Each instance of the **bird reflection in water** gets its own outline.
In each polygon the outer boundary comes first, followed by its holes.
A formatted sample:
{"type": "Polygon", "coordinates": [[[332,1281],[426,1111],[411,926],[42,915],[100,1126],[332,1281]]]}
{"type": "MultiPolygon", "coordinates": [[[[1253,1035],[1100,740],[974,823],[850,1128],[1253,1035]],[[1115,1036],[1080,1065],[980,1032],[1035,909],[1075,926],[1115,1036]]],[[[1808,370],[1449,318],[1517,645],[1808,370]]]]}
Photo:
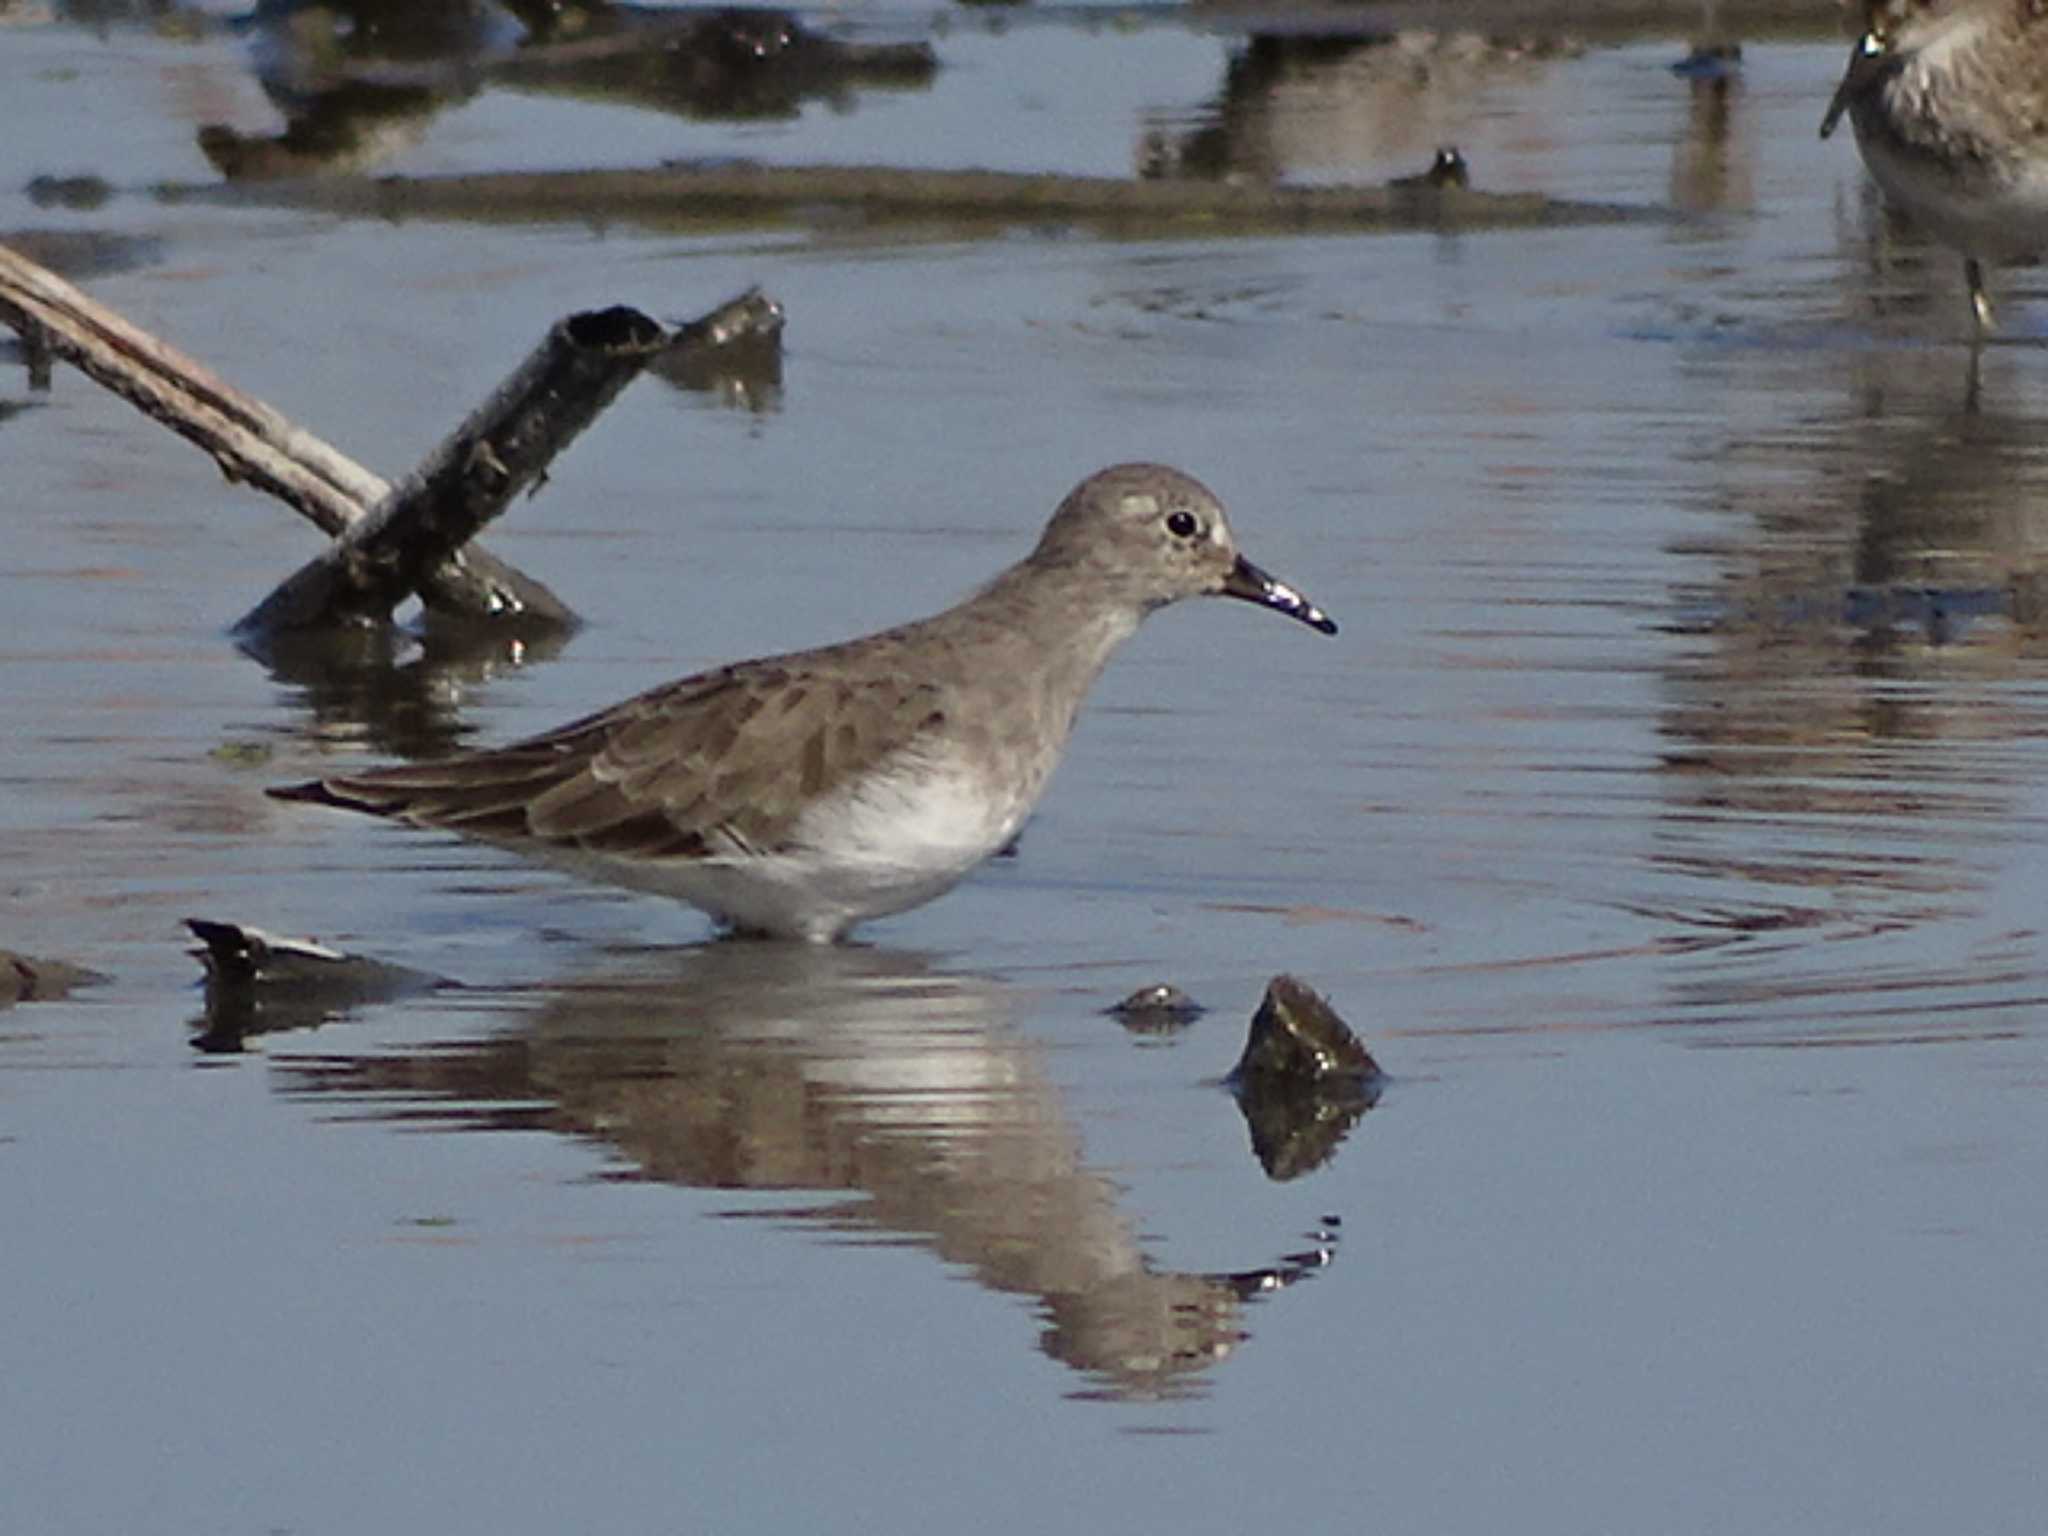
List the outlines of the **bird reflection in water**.
{"type": "Polygon", "coordinates": [[[993,1291],[1034,1297],[1044,1325],[1040,1347],[1088,1379],[1076,1396],[1156,1399],[1199,1394],[1202,1375],[1244,1340],[1244,1306],[1331,1263],[1337,1223],[1329,1218],[1304,1250],[1239,1272],[1160,1270],[1146,1256],[1111,1180],[1088,1167],[1061,1088],[1047,1075],[1042,1045],[1010,1028],[1011,994],[990,979],[937,972],[919,957],[875,949],[726,943],[613,957],[610,975],[567,983],[508,1034],[405,1053],[278,1060],[292,1093],[374,1098],[376,1114],[461,1128],[542,1128],[602,1144],[620,1159],[615,1178],[734,1190],[846,1193],[772,1216],[834,1235],[915,1240],[993,1291]]]}

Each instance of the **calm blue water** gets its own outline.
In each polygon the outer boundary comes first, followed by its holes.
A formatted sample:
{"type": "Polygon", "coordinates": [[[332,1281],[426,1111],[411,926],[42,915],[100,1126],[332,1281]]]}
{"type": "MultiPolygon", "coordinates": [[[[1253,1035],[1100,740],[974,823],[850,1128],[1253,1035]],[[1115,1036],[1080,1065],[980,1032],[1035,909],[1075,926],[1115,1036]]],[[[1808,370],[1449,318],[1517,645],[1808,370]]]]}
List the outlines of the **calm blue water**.
{"type": "MultiPolygon", "coordinates": [[[[1239,110],[1241,163],[1311,179],[1404,173],[1455,140],[1483,185],[1688,209],[1685,220],[1526,234],[1114,242],[1040,229],[962,242],[842,227],[684,236],[603,224],[445,226],[159,203],[140,188],[211,178],[194,130],[279,131],[238,38],[25,26],[0,51],[0,229],[108,230],[162,241],[149,264],[90,279],[92,292],[389,475],[408,467],[568,309],[613,301],[684,317],[758,282],[790,312],[781,395],[758,411],[643,379],[490,535],[594,621],[554,660],[405,676],[401,706],[315,695],[234,653],[221,631],[317,545],[310,530],[75,374],[0,430],[0,946],[76,959],[111,978],[72,999],[0,1012],[0,1525],[11,1531],[1182,1529],[1904,1532],[2033,1530],[2048,1399],[2037,1312],[2048,1256],[2043,843],[2048,827],[2048,655],[2037,604],[2048,300],[2013,273],[1971,410],[1957,263],[1884,228],[1850,146],[1814,138],[1841,48],[1760,43],[1723,100],[1671,76],[1678,38],[1553,62],[1289,76],[1239,110]],[[833,956],[709,947],[694,915],[427,836],[262,799],[261,786],[417,739],[504,741],[701,664],[853,634],[946,603],[1016,555],[1081,474],[1137,456],[1184,464],[1224,495],[1246,548],[1341,620],[1335,641],[1230,604],[1157,618],[1111,669],[1021,854],[833,956]],[[1269,1180],[1220,1077],[1271,974],[1321,988],[1368,1039],[1393,1081],[1316,1172],[1269,1180]],[[465,983],[206,1054],[187,1043],[204,1009],[180,920],[196,914],[308,933],[465,983]],[[1178,1036],[1131,1036],[1099,1010],[1164,978],[1212,1009],[1178,1036]],[[33,206],[26,178],[92,172],[122,189],[98,210],[33,206]]],[[[1210,123],[1229,40],[1171,27],[983,26],[954,17],[936,85],[734,126],[597,101],[487,91],[431,115],[378,170],[415,173],[723,155],[1126,172],[1147,148],[1210,123]]]]}

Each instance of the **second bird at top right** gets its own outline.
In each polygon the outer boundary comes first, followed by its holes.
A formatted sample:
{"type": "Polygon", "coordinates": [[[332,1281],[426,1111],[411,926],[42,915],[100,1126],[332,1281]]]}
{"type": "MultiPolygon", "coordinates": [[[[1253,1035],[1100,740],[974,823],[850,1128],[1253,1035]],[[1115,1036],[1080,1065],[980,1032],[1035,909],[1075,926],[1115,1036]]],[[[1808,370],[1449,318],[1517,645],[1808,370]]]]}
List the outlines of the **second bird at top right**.
{"type": "Polygon", "coordinates": [[[2033,258],[2048,248],[2048,0],[1868,0],[1865,27],[1820,127],[1824,139],[1847,114],[1867,168],[1888,199],[1935,238],[1961,251],[1977,335],[1992,329],[1993,307],[1985,285],[1985,264],[2033,258]]]}

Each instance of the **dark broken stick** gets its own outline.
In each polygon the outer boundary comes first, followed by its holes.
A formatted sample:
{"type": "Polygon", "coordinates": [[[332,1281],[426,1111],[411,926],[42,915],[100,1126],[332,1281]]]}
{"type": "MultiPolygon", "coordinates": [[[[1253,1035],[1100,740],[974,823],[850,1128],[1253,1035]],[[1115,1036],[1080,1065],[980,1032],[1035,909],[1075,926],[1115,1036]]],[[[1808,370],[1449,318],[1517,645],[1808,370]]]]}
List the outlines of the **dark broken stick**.
{"type": "Polygon", "coordinates": [[[657,321],[624,306],[572,315],[552,326],[544,340],[507,380],[401,484],[392,488],[372,514],[348,528],[323,553],[294,573],[234,627],[246,644],[290,631],[386,620],[396,606],[421,589],[425,576],[459,558],[469,540],[545,469],[672,337],[657,321]]]}
{"type": "MultiPolygon", "coordinates": [[[[778,348],[784,313],[774,301],[752,288],[672,332],[646,315],[624,306],[572,315],[557,323],[530,356],[404,482],[390,489],[370,515],[351,526],[324,552],[292,575],[234,627],[245,648],[268,655],[283,636],[386,621],[395,607],[417,592],[426,598],[425,579],[462,564],[469,541],[523,489],[540,481],[549,465],[641,370],[664,353],[709,366],[710,360],[778,348]]],[[[555,613],[537,615],[561,628],[576,621],[560,607],[555,613]]]]}
{"type": "MultiPolygon", "coordinates": [[[[230,385],[194,359],[134,326],[51,271],[0,243],[0,319],[21,333],[31,347],[53,353],[208,452],[229,480],[248,484],[281,499],[329,534],[337,537],[390,494],[388,483],[271,408],[230,385]]],[[[480,619],[519,611],[569,626],[575,617],[547,588],[477,548],[425,575],[421,597],[435,611],[480,619]]]]}

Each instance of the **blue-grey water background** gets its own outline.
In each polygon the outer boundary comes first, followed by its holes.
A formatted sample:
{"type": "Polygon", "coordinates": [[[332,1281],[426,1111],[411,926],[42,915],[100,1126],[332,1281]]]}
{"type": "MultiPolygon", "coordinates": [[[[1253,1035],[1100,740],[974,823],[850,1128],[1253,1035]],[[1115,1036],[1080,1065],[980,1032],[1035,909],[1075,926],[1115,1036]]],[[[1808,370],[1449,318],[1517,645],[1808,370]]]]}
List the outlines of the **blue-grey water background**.
{"type": "MultiPolygon", "coordinates": [[[[239,655],[224,628],[318,545],[312,530],[77,374],[0,394],[0,945],[90,965],[102,984],[0,1015],[0,1527],[12,1532],[1177,1530],[2019,1532],[2039,1529],[2048,1427],[2048,1040],[2041,912],[2048,893],[2048,638],[2037,593],[2048,530],[2048,294],[2001,273],[2004,328],[1972,382],[1958,263],[1887,224],[1849,143],[1814,134],[1845,51],[1820,18],[1809,40],[1756,41],[1725,90],[1676,77],[1677,33],[1559,57],[1288,78],[1256,99],[1250,161],[1298,180],[1383,180],[1458,142],[1480,186],[1670,210],[1674,218],[1518,232],[1114,239],[1062,228],[904,232],[825,215],[796,227],[648,230],[620,222],[405,222],[157,199],[154,184],[213,182],[197,129],[277,130],[242,32],[29,16],[0,39],[0,230],[132,238],[88,289],[388,475],[407,469],[567,310],[619,302],[682,318],[759,283],[789,314],[782,384],[762,395],[637,382],[489,537],[594,620],[558,657],[428,678],[410,708],[451,741],[504,741],[702,664],[841,637],[945,604],[1021,551],[1071,482],[1120,458],[1177,462],[1219,490],[1249,551],[1341,620],[1334,641],[1235,605],[1192,604],[1154,620],[1112,667],[1020,852],[836,956],[709,946],[694,914],[419,833],[263,799],[263,784],[388,756],[392,734],[239,655]],[[1389,1088],[1316,1172],[1270,1180],[1220,1078],[1268,977],[1286,970],[1327,993],[1390,1070],[1389,1088]],[[465,983],[206,1054],[188,915],[306,933],[465,983]],[[1178,1034],[1130,1034],[1099,1010],[1152,980],[1176,981],[1212,1011],[1178,1034]],[[30,199],[31,176],[92,174],[114,188],[96,207],[30,199]],[[1314,1269],[1249,1303],[1222,1279],[1293,1256],[1314,1269]]],[[[1124,173],[1207,126],[1238,36],[1178,19],[852,9],[814,18],[936,43],[937,81],[740,124],[499,88],[442,107],[374,170],[413,174],[724,157],[1124,173]]]]}

